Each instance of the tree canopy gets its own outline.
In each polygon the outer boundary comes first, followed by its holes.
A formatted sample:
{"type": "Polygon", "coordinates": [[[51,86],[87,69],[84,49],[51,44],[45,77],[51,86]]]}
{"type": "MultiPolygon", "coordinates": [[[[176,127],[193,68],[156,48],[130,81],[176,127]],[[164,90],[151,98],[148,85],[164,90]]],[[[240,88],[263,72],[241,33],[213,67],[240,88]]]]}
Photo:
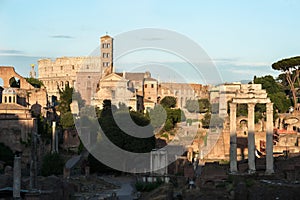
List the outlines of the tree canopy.
{"type": "Polygon", "coordinates": [[[138,126],[142,127],[150,124],[150,120],[140,113],[132,111],[128,111],[116,109],[113,115],[112,113],[114,109],[110,109],[113,106],[109,100],[105,100],[104,104],[105,106],[102,111],[101,116],[98,120],[101,127],[104,132],[100,134],[105,134],[109,139],[113,143],[124,150],[139,153],[149,152],[155,148],[155,138],[153,132],[153,126],[147,126],[147,128],[143,129],[142,128],[143,132],[139,132],[136,134],[145,135],[153,135],[152,137],[141,138],[133,137],[125,132],[133,132],[139,131],[126,122],[121,120],[126,119],[129,112],[131,118],[134,123],[138,126]],[[121,126],[115,122],[116,118],[120,124],[121,121],[121,126]]]}
{"type": "MultiPolygon", "coordinates": [[[[285,95],[285,90],[282,84],[276,81],[272,76],[268,75],[269,76],[258,77],[254,77],[254,83],[258,84],[262,84],[262,88],[265,89],[272,102],[274,103],[274,108],[277,109],[278,109],[278,111],[282,113],[287,112],[289,108],[291,105],[291,101],[288,99],[286,93],[285,95]]],[[[256,111],[265,112],[265,107],[261,106],[256,106],[256,111]]]]}
{"type": "Polygon", "coordinates": [[[165,96],[160,102],[160,103],[163,107],[170,108],[174,108],[176,107],[176,103],[177,101],[175,97],[171,96],[165,96]]]}
{"type": "Polygon", "coordinates": [[[28,83],[29,83],[36,88],[41,88],[41,86],[44,86],[43,82],[38,79],[30,77],[31,78],[25,78],[28,83]]]}
{"type": "Polygon", "coordinates": [[[198,113],[200,113],[198,112],[203,113],[209,110],[210,106],[210,103],[208,99],[200,99],[196,100],[187,100],[186,103],[185,107],[188,111],[192,113],[196,112],[198,113]]]}
{"type": "Polygon", "coordinates": [[[292,94],[294,106],[294,107],[296,111],[297,101],[297,96],[296,92],[297,92],[296,88],[296,84],[297,82],[299,87],[300,83],[299,76],[300,56],[295,56],[297,57],[286,58],[276,62],[272,64],[272,68],[275,70],[281,71],[284,73],[292,94]]]}

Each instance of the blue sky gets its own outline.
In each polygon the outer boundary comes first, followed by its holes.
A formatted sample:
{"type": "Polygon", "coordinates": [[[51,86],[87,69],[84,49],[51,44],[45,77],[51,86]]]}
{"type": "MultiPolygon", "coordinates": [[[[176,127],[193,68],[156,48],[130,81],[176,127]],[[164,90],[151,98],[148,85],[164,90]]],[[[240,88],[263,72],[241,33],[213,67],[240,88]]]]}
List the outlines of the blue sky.
{"type": "Polygon", "coordinates": [[[99,44],[99,37],[107,33],[113,36],[135,29],[146,28],[156,28],[172,30],[184,35],[198,43],[206,52],[215,63],[224,81],[230,82],[246,79],[252,79],[255,74],[259,76],[268,74],[275,75],[279,74],[271,69],[271,64],[279,59],[299,55],[300,51],[299,38],[300,28],[299,24],[300,14],[299,10],[300,2],[296,0],[286,0],[218,1],[214,0],[206,1],[145,0],[111,1],[34,1],[0,0],[0,65],[13,65],[21,75],[28,76],[31,62],[37,64],[37,59],[46,57],[51,58],[66,56],[88,56],[99,44]]]}

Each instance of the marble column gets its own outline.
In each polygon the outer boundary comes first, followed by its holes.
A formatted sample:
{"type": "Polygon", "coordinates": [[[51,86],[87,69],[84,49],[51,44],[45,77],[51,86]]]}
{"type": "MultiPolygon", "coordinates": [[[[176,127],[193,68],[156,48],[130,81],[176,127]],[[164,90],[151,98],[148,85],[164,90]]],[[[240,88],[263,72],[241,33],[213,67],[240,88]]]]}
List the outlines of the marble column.
{"type": "Polygon", "coordinates": [[[237,144],[236,127],[236,107],[237,107],[236,103],[230,103],[230,172],[232,173],[236,173],[237,171],[237,144]]]}
{"type": "Polygon", "coordinates": [[[14,162],[13,175],[13,199],[19,199],[21,198],[20,194],[21,188],[21,157],[16,155],[14,158],[14,162]]]}
{"type": "Polygon", "coordinates": [[[37,174],[38,170],[37,165],[37,151],[38,129],[37,119],[34,119],[34,125],[33,130],[31,136],[31,141],[32,139],[31,146],[31,153],[30,170],[30,188],[31,190],[36,189],[37,185],[37,174]]]}
{"type": "Polygon", "coordinates": [[[267,119],[266,128],[266,174],[270,174],[274,173],[273,164],[273,103],[267,103],[266,106],[266,115],[267,119]]]}
{"type": "Polygon", "coordinates": [[[56,151],[56,123],[54,120],[52,123],[52,153],[55,153],[56,151]]]}
{"type": "Polygon", "coordinates": [[[254,136],[255,129],[254,118],[255,104],[251,103],[249,103],[248,106],[248,161],[249,173],[254,173],[256,169],[255,168],[255,134],[254,136]]]}

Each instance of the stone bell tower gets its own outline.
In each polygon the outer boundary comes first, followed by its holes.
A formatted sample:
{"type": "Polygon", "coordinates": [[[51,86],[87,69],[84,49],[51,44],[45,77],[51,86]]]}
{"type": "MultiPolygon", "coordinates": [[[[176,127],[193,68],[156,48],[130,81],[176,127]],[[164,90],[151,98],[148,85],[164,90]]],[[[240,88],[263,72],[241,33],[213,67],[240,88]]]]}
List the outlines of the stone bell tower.
{"type": "Polygon", "coordinates": [[[101,37],[100,40],[100,52],[101,64],[101,68],[102,74],[107,73],[112,73],[113,71],[113,38],[106,34],[106,35],[101,37]]]}

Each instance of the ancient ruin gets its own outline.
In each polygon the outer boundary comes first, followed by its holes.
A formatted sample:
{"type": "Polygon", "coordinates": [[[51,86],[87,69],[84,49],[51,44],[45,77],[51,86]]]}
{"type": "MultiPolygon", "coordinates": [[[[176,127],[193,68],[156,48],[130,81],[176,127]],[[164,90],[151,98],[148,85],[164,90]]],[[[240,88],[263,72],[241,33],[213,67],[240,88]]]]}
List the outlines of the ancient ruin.
{"type": "Polygon", "coordinates": [[[266,132],[266,173],[270,174],[274,172],[273,167],[273,104],[267,96],[266,91],[261,89],[261,84],[250,84],[246,85],[242,85],[240,90],[237,91],[235,96],[230,104],[230,169],[231,173],[237,173],[237,150],[236,127],[236,108],[237,104],[248,104],[248,157],[249,173],[255,172],[255,138],[254,134],[255,129],[254,122],[254,112],[255,104],[266,104],[266,115],[267,119],[266,132]]]}

